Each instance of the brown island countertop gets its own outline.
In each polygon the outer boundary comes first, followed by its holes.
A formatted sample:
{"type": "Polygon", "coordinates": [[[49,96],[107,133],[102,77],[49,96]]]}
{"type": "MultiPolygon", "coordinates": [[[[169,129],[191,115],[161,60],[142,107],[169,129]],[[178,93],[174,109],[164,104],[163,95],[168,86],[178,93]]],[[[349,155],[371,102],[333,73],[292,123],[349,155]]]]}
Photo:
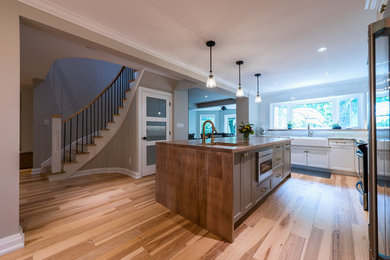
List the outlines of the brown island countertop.
{"type": "Polygon", "coordinates": [[[175,141],[159,142],[159,143],[192,148],[197,148],[205,150],[212,150],[218,152],[230,152],[235,153],[253,150],[260,149],[272,145],[281,143],[285,143],[287,141],[292,139],[288,137],[284,138],[269,137],[264,136],[260,137],[252,137],[248,140],[244,140],[235,138],[236,137],[215,138],[215,144],[210,143],[211,139],[206,139],[206,143],[204,146],[201,139],[189,140],[179,141],[175,141]]]}
{"type": "MultiPolygon", "coordinates": [[[[240,193],[239,183],[240,179],[244,178],[243,173],[249,178],[247,182],[255,184],[256,162],[256,153],[264,148],[270,148],[279,149],[292,140],[288,138],[256,137],[251,137],[249,141],[232,138],[216,138],[214,145],[209,144],[203,145],[201,140],[156,142],[156,201],[173,211],[230,242],[234,241],[234,213],[236,204],[236,198],[240,193]],[[249,163],[244,164],[244,160],[249,163]]],[[[210,142],[210,138],[205,141],[210,142]]]]}

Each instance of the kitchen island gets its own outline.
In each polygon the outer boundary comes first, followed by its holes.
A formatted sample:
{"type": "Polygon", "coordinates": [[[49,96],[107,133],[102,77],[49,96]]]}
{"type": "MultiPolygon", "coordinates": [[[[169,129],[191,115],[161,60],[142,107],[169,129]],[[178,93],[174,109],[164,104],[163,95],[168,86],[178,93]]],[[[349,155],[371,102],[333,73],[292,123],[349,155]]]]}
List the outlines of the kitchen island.
{"type": "Polygon", "coordinates": [[[202,144],[201,140],[158,142],[156,146],[156,201],[171,210],[230,242],[234,241],[234,224],[244,216],[284,179],[290,175],[291,166],[290,159],[290,139],[286,138],[253,137],[248,141],[226,138],[216,139],[215,144],[202,144]],[[258,165],[259,159],[265,151],[271,151],[271,156],[264,167],[258,165]],[[268,164],[268,168],[266,178],[259,177],[260,168],[266,169],[268,164]]]}

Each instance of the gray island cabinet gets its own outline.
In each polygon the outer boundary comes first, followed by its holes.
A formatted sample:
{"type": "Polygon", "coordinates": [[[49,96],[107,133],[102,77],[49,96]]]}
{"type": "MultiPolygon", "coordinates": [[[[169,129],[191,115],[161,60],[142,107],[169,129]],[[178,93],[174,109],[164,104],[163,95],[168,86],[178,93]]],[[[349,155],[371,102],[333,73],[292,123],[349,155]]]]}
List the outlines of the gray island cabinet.
{"type": "Polygon", "coordinates": [[[216,144],[202,144],[200,140],[160,142],[156,143],[156,201],[171,210],[224,239],[229,242],[233,242],[234,238],[235,223],[245,218],[253,207],[261,202],[269,192],[290,175],[290,140],[286,138],[255,137],[247,141],[230,138],[216,139],[216,144]],[[262,155],[265,151],[269,152],[264,164],[262,155]]]}
{"type": "Polygon", "coordinates": [[[256,205],[271,191],[287,177],[290,176],[291,170],[291,154],[290,142],[286,140],[286,142],[261,149],[234,154],[233,179],[233,210],[234,222],[236,222],[256,205]],[[259,182],[258,181],[257,176],[259,168],[258,157],[258,152],[268,148],[272,147],[272,175],[259,182]]]}

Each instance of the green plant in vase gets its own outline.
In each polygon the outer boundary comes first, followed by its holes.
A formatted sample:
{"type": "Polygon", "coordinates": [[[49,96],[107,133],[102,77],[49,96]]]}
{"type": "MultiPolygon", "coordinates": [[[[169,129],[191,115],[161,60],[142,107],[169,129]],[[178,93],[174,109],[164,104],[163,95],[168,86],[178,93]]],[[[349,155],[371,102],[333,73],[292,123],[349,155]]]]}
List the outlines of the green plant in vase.
{"type": "Polygon", "coordinates": [[[241,124],[239,128],[239,131],[242,135],[243,133],[243,138],[244,140],[248,140],[250,135],[253,135],[254,133],[254,131],[252,127],[255,124],[249,124],[251,123],[246,124],[245,125],[242,121],[241,124]]]}
{"type": "Polygon", "coordinates": [[[287,127],[290,131],[291,130],[293,126],[293,122],[291,121],[289,121],[287,125],[287,127]]]}

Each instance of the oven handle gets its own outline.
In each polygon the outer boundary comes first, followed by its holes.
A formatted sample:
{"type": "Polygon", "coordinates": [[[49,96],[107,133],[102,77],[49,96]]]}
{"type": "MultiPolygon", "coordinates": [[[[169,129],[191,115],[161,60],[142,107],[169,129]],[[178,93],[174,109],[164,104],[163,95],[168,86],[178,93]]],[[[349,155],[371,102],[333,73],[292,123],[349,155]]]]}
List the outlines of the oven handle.
{"type": "Polygon", "coordinates": [[[362,181],[360,179],[356,184],[355,186],[357,191],[363,195],[364,194],[362,185],[362,181]]]}

